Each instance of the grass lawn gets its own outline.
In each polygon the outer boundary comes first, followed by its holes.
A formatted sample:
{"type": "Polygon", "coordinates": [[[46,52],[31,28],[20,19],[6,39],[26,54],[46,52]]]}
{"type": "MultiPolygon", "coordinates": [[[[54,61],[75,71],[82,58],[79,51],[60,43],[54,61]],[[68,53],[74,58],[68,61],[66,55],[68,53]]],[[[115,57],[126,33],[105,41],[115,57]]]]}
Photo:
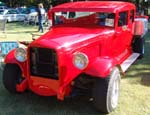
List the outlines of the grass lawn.
{"type": "Polygon", "coordinates": [[[6,31],[7,35],[5,38],[4,35],[1,35],[0,41],[8,41],[12,40],[12,41],[16,40],[19,41],[23,40],[26,41],[31,41],[32,39],[32,33],[38,33],[37,30],[38,30],[38,26],[26,25],[23,24],[23,22],[20,22],[16,23],[6,23],[6,31]]]}
{"type": "MultiPolygon", "coordinates": [[[[2,73],[0,70],[0,115],[105,115],[103,114],[98,112],[93,108],[91,103],[87,101],[88,100],[84,97],[77,97],[73,99],[66,99],[65,101],[61,102],[56,99],[56,97],[44,97],[36,95],[29,91],[26,92],[22,94],[10,94],[4,87],[2,83],[2,73]]],[[[125,77],[122,77],[121,84],[121,88],[119,104],[117,109],[109,115],[150,115],[150,52],[150,33],[148,33],[146,37],[145,46],[145,55],[143,59],[141,60],[137,60],[129,69],[126,73],[125,77]]],[[[24,26],[20,24],[12,23],[8,25],[7,26],[8,35],[12,30],[12,34],[15,33],[17,34],[13,36],[18,40],[22,39],[30,40],[31,35],[29,34],[36,31],[37,27],[28,26],[24,26]]],[[[7,35],[7,38],[12,36],[7,35]]]]}

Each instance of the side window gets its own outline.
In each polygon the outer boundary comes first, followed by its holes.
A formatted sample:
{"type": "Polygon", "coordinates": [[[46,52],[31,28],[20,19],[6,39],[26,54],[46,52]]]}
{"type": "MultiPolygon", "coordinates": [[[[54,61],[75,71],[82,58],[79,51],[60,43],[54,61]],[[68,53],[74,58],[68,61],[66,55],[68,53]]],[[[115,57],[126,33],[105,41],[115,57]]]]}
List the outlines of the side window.
{"type": "Polygon", "coordinates": [[[133,22],[134,20],[134,10],[131,10],[130,13],[130,22],[133,22]]]}
{"type": "Polygon", "coordinates": [[[118,26],[122,26],[127,25],[127,23],[128,15],[127,17],[128,12],[127,11],[125,12],[120,12],[119,15],[118,26]]]}
{"type": "Polygon", "coordinates": [[[99,14],[98,12],[98,16],[99,22],[97,23],[101,26],[103,26],[114,27],[114,23],[115,15],[114,13],[100,12],[99,14]]]}
{"type": "Polygon", "coordinates": [[[7,14],[11,14],[10,10],[9,12],[8,10],[7,14]]]}
{"type": "Polygon", "coordinates": [[[75,12],[69,12],[69,18],[75,18],[76,15],[75,12]]]}

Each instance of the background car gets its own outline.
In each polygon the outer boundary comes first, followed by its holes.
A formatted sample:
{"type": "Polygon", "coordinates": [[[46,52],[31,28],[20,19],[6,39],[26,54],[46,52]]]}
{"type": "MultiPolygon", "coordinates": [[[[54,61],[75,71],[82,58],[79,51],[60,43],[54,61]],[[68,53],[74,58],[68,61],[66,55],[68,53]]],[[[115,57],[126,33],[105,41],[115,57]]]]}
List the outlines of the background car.
{"type": "Polygon", "coordinates": [[[3,14],[4,14],[4,10],[2,9],[0,9],[0,20],[4,19],[3,14]]]}
{"type": "Polygon", "coordinates": [[[6,6],[0,6],[0,9],[8,9],[8,7],[6,6]]]}
{"type": "Polygon", "coordinates": [[[5,19],[8,21],[6,22],[20,21],[24,21],[27,16],[26,14],[23,14],[19,12],[15,9],[6,9],[0,12],[0,19],[5,19]]]}
{"type": "MultiPolygon", "coordinates": [[[[36,8],[35,7],[32,7],[28,8],[21,10],[21,13],[26,14],[25,24],[26,23],[33,25],[37,25],[38,23],[38,13],[36,8]]],[[[46,13],[45,16],[43,20],[43,22],[44,24],[47,20],[46,14],[47,15],[46,13]]]]}
{"type": "Polygon", "coordinates": [[[29,8],[22,8],[18,9],[19,12],[26,15],[26,19],[24,21],[30,24],[34,24],[38,23],[38,20],[37,11],[35,7],[31,7],[29,8]]]}

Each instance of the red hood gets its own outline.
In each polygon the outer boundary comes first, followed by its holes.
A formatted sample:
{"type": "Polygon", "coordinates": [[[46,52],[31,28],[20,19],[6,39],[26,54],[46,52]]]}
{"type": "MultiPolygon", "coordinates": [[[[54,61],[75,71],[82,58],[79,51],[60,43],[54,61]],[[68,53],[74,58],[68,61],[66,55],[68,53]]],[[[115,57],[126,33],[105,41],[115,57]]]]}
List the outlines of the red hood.
{"type": "Polygon", "coordinates": [[[104,37],[105,39],[106,33],[108,37],[108,35],[112,35],[114,32],[114,30],[109,28],[100,28],[96,27],[98,28],[93,27],[89,28],[85,27],[87,28],[81,27],[53,27],[51,30],[44,35],[42,36],[38,39],[34,41],[31,45],[41,46],[57,48],[64,47],[70,47],[72,45],[80,43],[82,44],[84,42],[94,40],[90,38],[95,38],[99,36],[101,36],[102,40],[104,37]]]}

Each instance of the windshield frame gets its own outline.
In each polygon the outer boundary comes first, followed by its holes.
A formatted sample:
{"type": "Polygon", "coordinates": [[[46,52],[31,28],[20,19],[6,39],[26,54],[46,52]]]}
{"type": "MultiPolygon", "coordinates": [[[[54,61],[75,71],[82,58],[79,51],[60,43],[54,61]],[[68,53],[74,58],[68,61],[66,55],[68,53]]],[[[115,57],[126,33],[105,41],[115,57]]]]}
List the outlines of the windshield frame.
{"type": "Polygon", "coordinates": [[[63,26],[67,25],[67,26],[71,25],[69,26],[83,26],[88,25],[90,26],[95,25],[101,27],[106,27],[115,28],[116,13],[112,12],[96,12],[82,11],[84,12],[80,11],[74,11],[77,15],[77,13],[79,14],[75,17],[74,18],[69,16],[69,12],[70,13],[74,12],[72,11],[68,12],[70,11],[65,12],[57,11],[58,12],[53,12],[53,26],[63,25],[63,26]],[[100,22],[99,25],[97,21],[96,23],[97,20],[100,20],[100,18],[99,14],[104,14],[106,15],[107,13],[107,17],[105,17],[106,20],[104,21],[106,22],[100,25],[100,22]],[[55,19],[59,17],[60,17],[62,18],[61,21],[63,20],[63,21],[65,20],[69,20],[68,22],[70,21],[70,23],[63,23],[62,22],[59,24],[55,21],[59,19],[55,19]],[[113,17],[109,18],[108,19],[108,15],[113,15],[113,17]],[[93,22],[92,22],[92,18],[93,18],[93,22]],[[78,23],[74,23],[76,22],[78,21],[78,23]],[[90,20],[92,23],[90,24],[90,20]],[[88,18],[89,16],[89,20],[88,18]],[[86,18],[84,19],[82,18],[86,18]],[[72,20],[72,24],[71,22],[72,20]],[[92,16],[93,14],[93,17],[92,16]],[[86,19],[87,18],[87,21],[86,19]],[[95,19],[95,22],[94,21],[95,19]]]}

